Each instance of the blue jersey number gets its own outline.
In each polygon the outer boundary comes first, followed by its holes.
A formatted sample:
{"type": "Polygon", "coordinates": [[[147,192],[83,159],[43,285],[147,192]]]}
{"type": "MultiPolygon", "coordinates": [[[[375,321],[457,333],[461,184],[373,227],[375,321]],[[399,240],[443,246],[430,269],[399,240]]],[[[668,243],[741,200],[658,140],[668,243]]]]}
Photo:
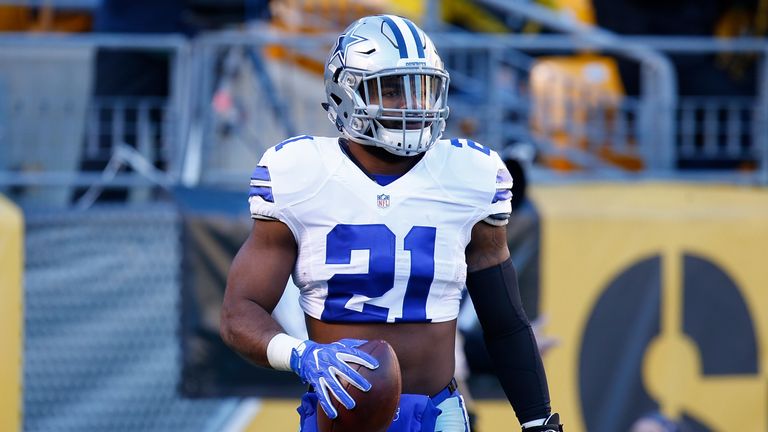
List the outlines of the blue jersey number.
{"type": "MultiPolygon", "coordinates": [[[[344,307],[354,295],[360,295],[370,298],[379,298],[394,287],[396,243],[396,235],[384,224],[358,225],[346,225],[342,224],[334,227],[327,236],[326,264],[350,264],[352,250],[369,250],[369,273],[359,274],[336,274],[328,280],[328,293],[321,318],[325,321],[369,322],[386,322],[389,309],[384,307],[364,303],[361,313],[344,307]]],[[[411,268],[403,302],[403,316],[395,321],[420,322],[428,322],[426,315],[426,303],[430,287],[434,277],[434,256],[436,231],[434,227],[415,226],[409,231],[404,240],[404,248],[411,254],[411,268]]]]}

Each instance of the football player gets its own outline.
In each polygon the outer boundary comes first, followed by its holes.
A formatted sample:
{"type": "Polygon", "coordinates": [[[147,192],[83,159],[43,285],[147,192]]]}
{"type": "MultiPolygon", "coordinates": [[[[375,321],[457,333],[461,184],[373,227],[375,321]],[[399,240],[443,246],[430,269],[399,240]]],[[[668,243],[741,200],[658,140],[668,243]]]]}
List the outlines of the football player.
{"type": "Polygon", "coordinates": [[[468,431],[465,405],[453,379],[456,320],[465,283],[473,301],[501,384],[525,432],[562,430],[557,414],[551,414],[547,381],[531,327],[521,305],[514,268],[506,242],[506,227],[510,214],[512,178],[497,153],[469,139],[440,140],[449,111],[447,101],[449,77],[431,39],[411,21],[387,14],[358,19],[340,35],[326,61],[324,78],[327,101],[323,105],[341,137],[297,136],[268,149],[251,176],[249,204],[255,224],[231,265],[223,307],[220,333],[228,345],[256,364],[296,373],[311,386],[300,407],[302,431],[315,430],[317,409],[335,418],[334,398],[350,410],[356,404],[338,381],[339,376],[365,392],[371,385],[350,366],[377,367],[376,359],[356,348],[368,339],[385,339],[396,351],[403,379],[398,420],[393,422],[390,431],[406,430],[406,424],[423,423],[418,431],[468,431]],[[300,290],[300,303],[307,319],[308,341],[287,336],[270,314],[280,298],[290,274],[300,290]]]}

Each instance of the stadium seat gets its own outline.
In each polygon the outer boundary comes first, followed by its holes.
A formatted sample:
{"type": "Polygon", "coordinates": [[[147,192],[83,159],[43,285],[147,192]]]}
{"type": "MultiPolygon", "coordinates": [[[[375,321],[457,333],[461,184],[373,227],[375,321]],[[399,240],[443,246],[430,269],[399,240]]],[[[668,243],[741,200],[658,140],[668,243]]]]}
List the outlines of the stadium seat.
{"type": "MultiPolygon", "coordinates": [[[[531,126],[535,134],[554,145],[558,149],[575,149],[591,153],[607,162],[629,170],[637,170],[643,167],[639,159],[631,154],[617,151],[615,139],[623,139],[623,134],[616,133],[622,122],[621,104],[625,94],[616,62],[612,58],[590,54],[581,54],[573,56],[554,56],[538,57],[530,73],[532,107],[531,126]]],[[[579,164],[560,157],[552,156],[544,162],[554,169],[565,170],[579,169],[579,164]]],[[[635,143],[621,143],[631,145],[635,143]]]]}

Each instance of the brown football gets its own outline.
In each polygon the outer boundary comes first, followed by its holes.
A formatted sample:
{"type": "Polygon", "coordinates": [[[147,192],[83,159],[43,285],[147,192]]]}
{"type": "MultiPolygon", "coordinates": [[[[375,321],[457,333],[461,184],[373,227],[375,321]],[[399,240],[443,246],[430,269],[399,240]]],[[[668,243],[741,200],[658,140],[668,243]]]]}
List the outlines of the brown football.
{"type": "Polygon", "coordinates": [[[361,365],[350,363],[351,367],[359,372],[372,386],[368,392],[363,392],[341,378],[340,381],[345,389],[356,402],[356,407],[348,411],[337,399],[331,398],[339,415],[332,421],[318,405],[317,410],[318,431],[323,432],[353,432],[368,431],[373,432],[386,431],[394,418],[401,392],[401,377],[399,365],[394,349],[384,340],[371,340],[357,348],[368,353],[378,360],[380,365],[377,369],[371,370],[361,365]]]}

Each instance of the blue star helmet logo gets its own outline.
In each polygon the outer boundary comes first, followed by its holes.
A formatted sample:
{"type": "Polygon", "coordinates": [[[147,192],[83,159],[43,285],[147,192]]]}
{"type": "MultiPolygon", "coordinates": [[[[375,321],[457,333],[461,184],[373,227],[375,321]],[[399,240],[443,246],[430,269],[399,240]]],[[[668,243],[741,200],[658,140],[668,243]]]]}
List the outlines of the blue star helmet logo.
{"type": "Polygon", "coordinates": [[[342,66],[345,66],[345,59],[347,52],[348,48],[352,45],[360,42],[368,40],[367,38],[360,36],[354,34],[356,27],[351,29],[346,33],[341,34],[338,38],[335,48],[331,57],[331,62],[335,57],[339,57],[342,66]]]}

